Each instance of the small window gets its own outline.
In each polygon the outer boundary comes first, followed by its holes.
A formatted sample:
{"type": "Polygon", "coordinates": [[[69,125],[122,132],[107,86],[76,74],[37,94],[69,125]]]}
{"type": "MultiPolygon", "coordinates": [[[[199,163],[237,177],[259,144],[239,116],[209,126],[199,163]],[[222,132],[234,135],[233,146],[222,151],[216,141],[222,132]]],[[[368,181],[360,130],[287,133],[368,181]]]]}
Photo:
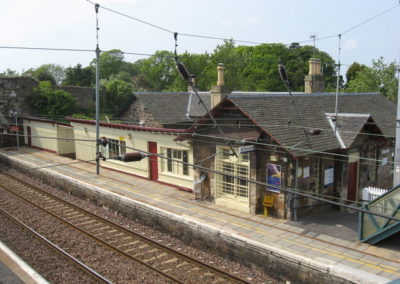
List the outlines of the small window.
{"type": "Polygon", "coordinates": [[[121,140],[111,139],[107,139],[109,142],[106,148],[106,158],[110,158],[114,156],[117,156],[122,155],[126,153],[126,142],[121,140]]]}
{"type": "Polygon", "coordinates": [[[163,170],[167,172],[172,173],[178,175],[183,175],[187,176],[189,175],[188,156],[188,151],[184,150],[180,150],[176,149],[167,148],[163,150],[165,152],[168,159],[164,162],[164,166],[163,170]]]}

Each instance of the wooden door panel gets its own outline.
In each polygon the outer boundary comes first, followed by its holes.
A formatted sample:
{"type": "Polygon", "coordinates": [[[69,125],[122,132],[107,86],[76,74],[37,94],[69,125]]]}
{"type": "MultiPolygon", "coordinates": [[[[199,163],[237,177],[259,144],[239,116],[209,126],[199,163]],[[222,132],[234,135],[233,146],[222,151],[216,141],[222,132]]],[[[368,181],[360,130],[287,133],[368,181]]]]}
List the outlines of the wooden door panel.
{"type": "MultiPolygon", "coordinates": [[[[149,175],[151,180],[157,181],[158,179],[158,161],[157,156],[150,156],[149,159],[149,175]]],[[[148,144],[148,152],[149,152],[153,154],[157,154],[157,144],[158,143],[149,141],[148,144]]]]}

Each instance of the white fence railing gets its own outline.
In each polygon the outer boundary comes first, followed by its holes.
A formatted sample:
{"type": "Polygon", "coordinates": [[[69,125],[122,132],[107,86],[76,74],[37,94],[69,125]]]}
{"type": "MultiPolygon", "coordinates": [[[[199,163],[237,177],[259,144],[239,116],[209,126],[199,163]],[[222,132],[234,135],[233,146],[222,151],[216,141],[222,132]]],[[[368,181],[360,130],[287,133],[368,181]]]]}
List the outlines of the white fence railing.
{"type": "Polygon", "coordinates": [[[362,191],[362,197],[363,201],[365,201],[369,202],[374,200],[380,196],[388,191],[388,189],[384,189],[375,187],[364,187],[362,191]]]}

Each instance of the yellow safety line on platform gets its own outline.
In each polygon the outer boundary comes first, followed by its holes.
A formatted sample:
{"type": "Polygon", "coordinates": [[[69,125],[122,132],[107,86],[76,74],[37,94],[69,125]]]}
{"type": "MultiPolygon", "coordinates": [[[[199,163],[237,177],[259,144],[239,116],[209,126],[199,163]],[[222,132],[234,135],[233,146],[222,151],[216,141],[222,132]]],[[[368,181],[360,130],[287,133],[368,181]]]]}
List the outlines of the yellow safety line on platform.
{"type": "MultiPolygon", "coordinates": [[[[334,251],[331,249],[322,249],[311,246],[307,244],[300,244],[301,240],[292,241],[290,238],[281,235],[278,237],[285,239],[286,242],[294,244],[326,254],[340,258],[379,270],[392,274],[400,275],[400,273],[395,271],[398,269],[389,266],[383,265],[378,266],[370,264],[365,261],[361,261],[347,256],[336,253],[330,252],[328,250],[334,251]],[[382,267],[390,268],[392,270],[389,270],[382,267]]],[[[268,231],[259,229],[258,228],[242,222],[235,220],[231,220],[230,223],[234,223],[240,227],[257,231],[267,236],[268,236],[268,231]]],[[[212,217],[219,221],[225,221],[224,219],[216,218],[217,214],[208,214],[204,211],[192,207],[191,210],[202,214],[207,216],[212,217]]],[[[140,191],[134,190],[124,185],[120,187],[125,190],[132,191],[143,197],[153,196],[153,194],[142,194],[140,191]]],[[[36,154],[30,152],[30,155],[38,156],[38,157],[53,161],[52,159],[36,154]]],[[[164,200],[157,195],[154,195],[154,199],[161,201],[164,200]]],[[[92,185],[107,191],[109,190],[100,186],[92,184],[92,185]]],[[[182,209],[186,208],[180,205],[174,205],[182,209]]],[[[279,229],[277,226],[273,229],[279,229]]],[[[325,242],[320,240],[316,241],[325,242]]],[[[85,182],[89,184],[91,183],[85,182]]],[[[264,225],[268,226],[267,224],[264,225]]]]}
{"type": "MultiPolygon", "coordinates": [[[[368,259],[363,258],[359,259],[361,260],[368,263],[375,265],[379,265],[379,262],[370,260],[368,259]]],[[[394,270],[396,270],[395,267],[394,270]]]]}

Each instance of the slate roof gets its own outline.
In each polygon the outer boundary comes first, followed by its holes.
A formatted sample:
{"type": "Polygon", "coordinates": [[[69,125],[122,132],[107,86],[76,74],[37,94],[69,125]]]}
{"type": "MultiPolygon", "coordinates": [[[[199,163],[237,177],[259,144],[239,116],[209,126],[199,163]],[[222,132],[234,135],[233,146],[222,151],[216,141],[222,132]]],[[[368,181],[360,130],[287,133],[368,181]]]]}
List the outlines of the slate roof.
{"type": "MultiPolygon", "coordinates": [[[[295,156],[308,155],[310,150],[315,151],[329,151],[342,148],[329,123],[326,113],[331,113],[335,112],[335,94],[331,93],[305,94],[293,94],[292,96],[298,111],[301,118],[301,123],[297,117],[296,110],[291,103],[291,99],[288,93],[258,93],[234,92],[227,98],[267,133],[279,144],[284,147],[295,156]],[[308,135],[308,141],[302,126],[303,124],[307,131],[313,129],[322,129],[320,135],[308,135]]],[[[339,95],[338,104],[338,113],[349,113],[370,114],[374,121],[385,136],[395,136],[396,105],[382,95],[374,93],[343,93],[339,95]]],[[[363,122],[359,121],[350,129],[358,133],[361,129],[357,127],[363,122]]],[[[346,136],[345,140],[348,145],[355,136],[346,136]]]]}
{"type": "MultiPolygon", "coordinates": [[[[160,124],[172,124],[178,122],[186,122],[190,121],[186,116],[187,105],[189,100],[190,94],[189,92],[135,92],[132,96],[129,104],[121,112],[121,114],[125,112],[129,106],[134,102],[138,102],[143,105],[143,107],[147,109],[160,124]]],[[[195,118],[203,116],[206,112],[200,103],[197,97],[193,92],[191,103],[190,116],[195,118]]],[[[199,92],[200,96],[208,108],[210,110],[211,102],[211,96],[210,92],[199,92]]]]}
{"type": "MultiPolygon", "coordinates": [[[[339,141],[342,145],[342,148],[350,148],[353,143],[360,132],[364,131],[365,127],[368,125],[376,125],[370,114],[360,114],[342,113],[338,113],[336,121],[336,126],[332,119],[336,114],[331,113],[326,116],[332,121],[331,126],[333,131],[337,130],[337,136],[339,141]]],[[[374,131],[377,132],[373,134],[383,135],[380,129],[375,127],[374,131]]]]}

